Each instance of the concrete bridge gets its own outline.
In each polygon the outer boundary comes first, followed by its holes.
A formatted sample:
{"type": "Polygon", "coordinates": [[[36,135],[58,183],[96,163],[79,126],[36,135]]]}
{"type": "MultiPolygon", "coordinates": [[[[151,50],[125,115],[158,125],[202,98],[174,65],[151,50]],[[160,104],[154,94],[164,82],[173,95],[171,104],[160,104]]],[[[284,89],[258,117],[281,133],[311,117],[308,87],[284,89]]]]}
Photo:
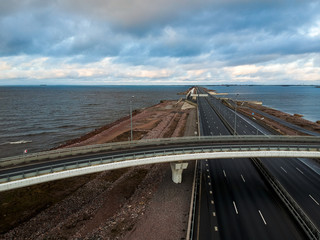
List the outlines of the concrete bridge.
{"type": "Polygon", "coordinates": [[[82,147],[77,147],[36,153],[0,159],[0,192],[8,190],[60,179],[104,171],[141,165],[170,162],[172,171],[172,180],[176,183],[182,182],[182,172],[188,165],[188,161],[205,159],[238,158],[291,157],[320,158],[320,137],[282,136],[215,136],[213,137],[195,137],[181,138],[159,139],[94,145],[82,147]]]}

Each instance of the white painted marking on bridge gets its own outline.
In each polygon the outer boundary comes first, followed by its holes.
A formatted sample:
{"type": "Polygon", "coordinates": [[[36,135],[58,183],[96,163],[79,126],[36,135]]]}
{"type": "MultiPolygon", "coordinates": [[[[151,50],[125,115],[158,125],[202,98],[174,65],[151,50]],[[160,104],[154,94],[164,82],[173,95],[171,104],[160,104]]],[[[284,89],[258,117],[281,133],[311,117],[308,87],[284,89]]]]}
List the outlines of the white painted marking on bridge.
{"type": "Polygon", "coordinates": [[[207,169],[207,172],[209,172],[209,169],[207,169]]]}
{"type": "Polygon", "coordinates": [[[211,182],[209,182],[208,185],[211,186],[211,182]]]}
{"type": "Polygon", "coordinates": [[[297,170],[302,174],[304,174],[300,169],[296,167],[297,170]]]}
{"type": "Polygon", "coordinates": [[[212,200],[211,199],[211,204],[214,205],[214,201],[212,200]]]}
{"type": "Polygon", "coordinates": [[[286,173],[288,172],[281,166],[280,168],[286,173]]]}
{"type": "Polygon", "coordinates": [[[245,180],[242,174],[241,173],[241,177],[243,181],[244,183],[245,181],[245,180]]]}
{"type": "Polygon", "coordinates": [[[227,177],[226,174],[225,170],[223,170],[223,173],[225,177],[227,177]]]}
{"type": "Polygon", "coordinates": [[[267,224],[260,210],[258,210],[259,213],[265,225],[267,225],[267,224]]]}
{"type": "Polygon", "coordinates": [[[315,200],[313,196],[309,194],[309,196],[318,206],[319,204],[319,202],[315,200]]]}
{"type": "Polygon", "coordinates": [[[208,167],[208,164],[206,164],[206,167],[208,167]]]}
{"type": "Polygon", "coordinates": [[[210,179],[210,175],[208,175],[209,180],[210,179]]]}
{"type": "Polygon", "coordinates": [[[212,212],[213,217],[217,216],[216,215],[216,213],[214,212],[212,212]]]}
{"type": "Polygon", "coordinates": [[[217,231],[218,231],[218,227],[216,226],[214,226],[214,230],[217,231]]]}
{"type": "Polygon", "coordinates": [[[238,210],[237,209],[236,204],[233,200],[233,204],[236,214],[238,214],[238,210]]]}
{"type": "Polygon", "coordinates": [[[209,193],[212,194],[214,193],[210,190],[209,193]]]}

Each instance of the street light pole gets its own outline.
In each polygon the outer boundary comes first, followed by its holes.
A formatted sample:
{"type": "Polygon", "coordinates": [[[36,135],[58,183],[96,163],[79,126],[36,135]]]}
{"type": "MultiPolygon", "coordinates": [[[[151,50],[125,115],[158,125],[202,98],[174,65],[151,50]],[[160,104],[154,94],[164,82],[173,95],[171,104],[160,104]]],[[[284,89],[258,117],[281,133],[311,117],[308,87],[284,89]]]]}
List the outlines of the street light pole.
{"type": "Polygon", "coordinates": [[[236,118],[237,120],[236,116],[237,104],[237,98],[239,94],[236,95],[235,108],[235,119],[234,123],[235,121],[234,128],[234,135],[236,135],[236,118]]]}
{"type": "Polygon", "coordinates": [[[133,95],[130,100],[130,116],[131,130],[131,137],[130,139],[132,142],[133,138],[133,131],[132,116],[132,101],[134,97],[133,95]]]}

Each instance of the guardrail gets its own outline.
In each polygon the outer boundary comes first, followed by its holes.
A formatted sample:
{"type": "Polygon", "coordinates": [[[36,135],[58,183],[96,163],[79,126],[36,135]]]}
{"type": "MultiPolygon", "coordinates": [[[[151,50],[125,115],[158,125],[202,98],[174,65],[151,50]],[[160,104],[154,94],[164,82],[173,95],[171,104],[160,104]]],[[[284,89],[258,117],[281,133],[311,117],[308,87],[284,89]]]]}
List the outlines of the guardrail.
{"type": "Polygon", "coordinates": [[[273,157],[277,156],[284,157],[316,157],[320,158],[320,146],[296,146],[292,145],[272,146],[266,146],[256,145],[252,146],[240,145],[210,145],[204,146],[197,146],[168,148],[164,147],[156,150],[142,151],[133,151],[123,154],[118,154],[120,153],[89,157],[83,159],[71,158],[59,163],[55,161],[46,162],[43,167],[43,163],[7,169],[0,171],[0,191],[26,186],[42,182],[49,181],[96,172],[113,169],[148,164],[164,162],[187,161],[192,160],[212,158],[253,157],[273,157]],[[19,185],[14,186],[9,184],[11,181],[13,185],[19,180],[24,182],[19,185]],[[43,177],[35,182],[29,178],[36,178],[43,177]],[[10,187],[4,187],[7,182],[10,187]],[[45,175],[46,179],[41,175],[45,175]]]}
{"type": "Polygon", "coordinates": [[[265,142],[297,143],[302,145],[311,143],[320,145],[320,137],[292,136],[243,136],[237,135],[239,136],[227,136],[195,137],[172,138],[145,140],[141,141],[123,142],[93,145],[78,147],[60,149],[16,156],[4,158],[0,159],[0,167],[5,167],[10,165],[14,165],[49,159],[55,159],[78,155],[82,155],[103,152],[148,147],[152,146],[186,144],[200,144],[209,143],[213,144],[222,143],[228,144],[229,143],[241,143],[252,142],[267,143],[265,142]]]}
{"type": "Polygon", "coordinates": [[[188,223],[187,233],[186,240],[193,240],[194,231],[195,223],[195,217],[197,198],[198,194],[199,180],[199,176],[198,161],[196,161],[195,166],[194,177],[193,182],[191,199],[190,206],[189,214],[188,223]]]}
{"type": "MultiPolygon", "coordinates": [[[[320,231],[310,219],[308,216],[302,209],[299,205],[280,183],[271,173],[264,165],[259,158],[250,158],[256,167],[258,171],[262,174],[264,178],[275,192],[298,223],[306,234],[309,239],[316,240],[320,240],[320,231]]],[[[214,106],[208,101],[210,105],[217,113],[221,119],[227,127],[229,131],[234,129],[230,125],[216,110],[214,106]]]]}
{"type": "Polygon", "coordinates": [[[279,197],[296,220],[307,235],[309,239],[315,240],[319,240],[320,238],[320,232],[319,230],[313,223],[307,215],[301,208],[298,204],[285,189],[280,183],[270,172],[263,164],[260,159],[256,158],[251,159],[255,165],[263,175],[269,184],[279,197]]]}

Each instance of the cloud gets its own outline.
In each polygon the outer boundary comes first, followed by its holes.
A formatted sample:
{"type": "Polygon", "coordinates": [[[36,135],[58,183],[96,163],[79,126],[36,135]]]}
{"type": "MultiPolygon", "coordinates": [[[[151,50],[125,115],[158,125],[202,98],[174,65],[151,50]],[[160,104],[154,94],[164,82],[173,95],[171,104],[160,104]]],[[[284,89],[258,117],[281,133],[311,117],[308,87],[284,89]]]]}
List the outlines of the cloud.
{"type": "MultiPolygon", "coordinates": [[[[222,62],[213,62],[206,56],[198,57],[197,61],[193,62],[186,61],[182,62],[177,58],[171,58],[166,63],[162,62],[153,66],[147,65],[133,65],[126,63],[117,63],[113,57],[104,58],[97,62],[91,63],[72,63],[69,58],[61,62],[55,58],[35,58],[28,56],[23,56],[15,57],[12,62],[12,57],[0,59],[0,68],[2,73],[0,77],[0,82],[8,86],[13,81],[21,80],[21,82],[29,81],[30,83],[37,84],[45,82],[53,84],[95,84],[187,84],[191,82],[195,84],[224,84],[232,82],[242,83],[277,84],[320,84],[320,67],[319,69],[320,56],[316,54],[304,54],[298,61],[292,56],[272,61],[267,64],[257,64],[221,67],[222,62]]],[[[158,61],[163,61],[163,58],[154,58],[154,64],[158,61]]]]}
{"type": "Polygon", "coordinates": [[[149,81],[157,82],[163,80],[181,83],[185,81],[213,81],[270,82],[276,78],[318,82],[318,73],[316,69],[319,64],[320,40],[320,2],[315,0],[289,2],[285,0],[224,0],[157,0],[153,1],[141,0],[94,0],[90,1],[80,0],[48,0],[0,1],[0,67],[3,81],[7,79],[32,78],[38,79],[69,78],[76,80],[93,78],[102,83],[102,79],[134,82],[149,81]],[[277,67],[288,68],[287,72],[277,67]],[[300,70],[294,69],[299,66],[300,70]]]}

